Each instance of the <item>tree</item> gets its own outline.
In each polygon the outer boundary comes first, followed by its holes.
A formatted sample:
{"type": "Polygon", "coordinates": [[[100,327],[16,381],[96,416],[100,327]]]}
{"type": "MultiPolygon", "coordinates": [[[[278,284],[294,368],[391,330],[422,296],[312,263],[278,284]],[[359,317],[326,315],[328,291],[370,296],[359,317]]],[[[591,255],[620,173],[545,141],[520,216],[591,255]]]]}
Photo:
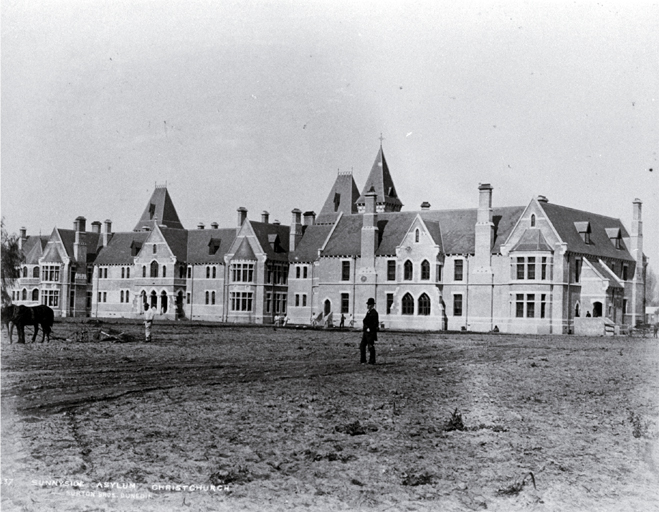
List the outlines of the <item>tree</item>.
{"type": "Polygon", "coordinates": [[[653,269],[648,265],[646,268],[645,284],[646,298],[646,306],[659,306],[659,279],[653,269]]]}
{"type": "Polygon", "coordinates": [[[14,234],[10,235],[5,228],[3,217],[0,223],[1,231],[1,297],[3,305],[11,303],[11,297],[8,290],[20,276],[20,267],[24,258],[22,253],[19,248],[18,237],[14,234]]]}

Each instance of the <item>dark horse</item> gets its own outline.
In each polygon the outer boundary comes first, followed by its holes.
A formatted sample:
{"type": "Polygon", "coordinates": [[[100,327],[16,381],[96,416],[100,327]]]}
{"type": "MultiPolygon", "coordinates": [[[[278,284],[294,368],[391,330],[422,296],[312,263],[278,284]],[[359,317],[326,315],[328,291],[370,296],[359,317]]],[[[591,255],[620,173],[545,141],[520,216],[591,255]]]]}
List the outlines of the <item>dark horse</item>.
{"type": "Polygon", "coordinates": [[[41,305],[30,307],[20,305],[15,307],[13,316],[11,320],[17,328],[18,334],[18,343],[25,343],[25,337],[24,326],[29,325],[34,326],[34,332],[32,342],[34,343],[38,334],[39,326],[41,326],[43,331],[42,338],[42,344],[47,336],[49,342],[50,336],[54,322],[54,313],[52,309],[45,305],[41,305]]]}
{"type": "Polygon", "coordinates": [[[12,342],[13,329],[14,325],[13,320],[14,313],[15,315],[16,306],[10,304],[6,306],[2,306],[1,315],[2,326],[6,328],[8,335],[10,345],[12,342]]]}

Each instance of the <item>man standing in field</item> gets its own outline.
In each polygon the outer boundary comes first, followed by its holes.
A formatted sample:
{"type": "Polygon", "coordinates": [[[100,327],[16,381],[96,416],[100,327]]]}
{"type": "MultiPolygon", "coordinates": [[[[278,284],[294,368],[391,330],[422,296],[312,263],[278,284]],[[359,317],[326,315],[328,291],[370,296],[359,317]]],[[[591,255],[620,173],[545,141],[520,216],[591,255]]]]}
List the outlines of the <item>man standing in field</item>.
{"type": "Polygon", "coordinates": [[[145,310],[144,314],[145,334],[145,338],[146,342],[151,342],[151,330],[153,322],[155,315],[155,308],[150,308],[147,302],[144,305],[145,310]]]}
{"type": "Polygon", "coordinates": [[[368,364],[375,364],[375,353],[374,342],[377,341],[377,335],[379,324],[379,317],[378,313],[375,309],[375,301],[373,298],[369,298],[367,302],[367,312],[363,322],[363,329],[362,340],[360,346],[361,364],[366,364],[366,348],[368,345],[369,355],[368,364]]]}

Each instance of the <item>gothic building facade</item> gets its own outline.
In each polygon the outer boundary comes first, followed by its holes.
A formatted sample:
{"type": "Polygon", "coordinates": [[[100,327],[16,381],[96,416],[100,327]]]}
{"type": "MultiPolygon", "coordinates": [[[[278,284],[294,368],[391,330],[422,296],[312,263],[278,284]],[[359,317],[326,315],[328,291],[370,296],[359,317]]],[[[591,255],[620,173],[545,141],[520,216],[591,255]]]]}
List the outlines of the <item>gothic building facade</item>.
{"type": "Polygon", "coordinates": [[[635,199],[630,233],[619,219],[557,205],[540,196],[521,206],[493,207],[493,186],[482,184],[474,191],[475,207],[455,210],[432,209],[425,201],[418,210],[404,211],[381,147],[361,193],[351,173],[339,173],[319,214],[293,209],[290,227],[269,221],[269,214],[263,211],[260,221],[249,220],[246,209],[239,207],[236,225],[222,228],[216,223],[190,230],[183,227],[166,187],[156,187],[133,231],[113,232],[111,221],[93,222],[91,231],[86,231],[86,218],[77,217],[73,230],[55,228],[50,236],[29,237],[23,228],[19,237],[26,263],[11,295],[16,304],[49,304],[59,316],[75,316],[139,318],[147,302],[165,318],[244,323],[271,323],[286,315],[290,324],[329,325],[362,317],[367,298],[374,296],[384,329],[463,330],[526,333],[568,333],[599,334],[643,321],[644,271],[641,200],[635,199]]]}

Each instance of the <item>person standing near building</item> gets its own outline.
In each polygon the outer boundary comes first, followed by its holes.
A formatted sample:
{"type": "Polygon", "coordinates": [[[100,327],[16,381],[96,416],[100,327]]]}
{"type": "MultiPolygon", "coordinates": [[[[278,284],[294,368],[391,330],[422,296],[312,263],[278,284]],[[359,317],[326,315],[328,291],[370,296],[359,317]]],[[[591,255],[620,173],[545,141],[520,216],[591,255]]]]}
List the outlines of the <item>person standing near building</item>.
{"type": "Polygon", "coordinates": [[[379,326],[379,315],[375,308],[375,301],[373,298],[369,298],[367,302],[367,312],[363,321],[363,327],[362,340],[360,346],[360,363],[363,364],[367,363],[366,356],[366,348],[368,345],[369,355],[368,364],[375,364],[375,359],[376,361],[374,342],[377,341],[377,334],[379,326]]]}
{"type": "Polygon", "coordinates": [[[150,308],[147,302],[144,305],[145,310],[144,314],[145,334],[145,338],[146,342],[151,342],[151,330],[153,322],[155,315],[155,308],[150,308]]]}

